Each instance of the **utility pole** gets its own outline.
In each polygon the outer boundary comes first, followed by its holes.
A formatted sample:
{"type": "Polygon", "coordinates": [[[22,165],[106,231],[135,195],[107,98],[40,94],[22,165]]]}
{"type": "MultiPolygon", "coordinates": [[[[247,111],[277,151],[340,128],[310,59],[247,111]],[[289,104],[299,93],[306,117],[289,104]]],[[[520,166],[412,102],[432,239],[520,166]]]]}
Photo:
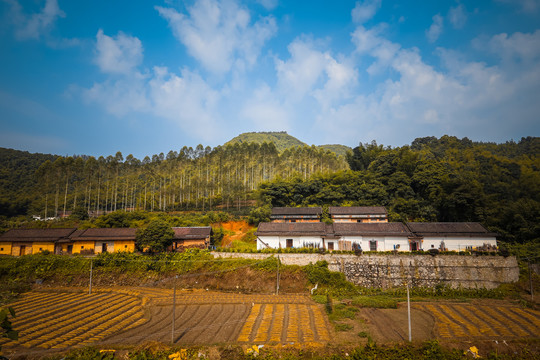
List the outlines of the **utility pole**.
{"type": "Polygon", "coordinates": [[[93,259],[91,259],[90,265],[90,269],[89,286],[89,295],[91,295],[92,291],[92,277],[93,263],[93,259]]]}
{"type": "Polygon", "coordinates": [[[175,318],[176,298],[176,280],[178,277],[178,275],[176,275],[174,281],[173,300],[172,319],[171,338],[171,344],[174,344],[174,340],[175,324],[175,318]]]}
{"type": "Polygon", "coordinates": [[[280,264],[279,255],[277,257],[277,272],[276,289],[276,295],[279,295],[279,268],[280,264]]]}
{"type": "Polygon", "coordinates": [[[534,300],[533,287],[533,282],[532,278],[531,267],[530,258],[528,258],[528,266],[529,276],[530,284],[531,302],[535,301],[534,300]]]}
{"type": "Polygon", "coordinates": [[[407,282],[407,297],[408,315],[408,324],[409,342],[413,341],[412,340],[411,323],[411,318],[410,303],[409,284],[409,282],[407,282]]]}

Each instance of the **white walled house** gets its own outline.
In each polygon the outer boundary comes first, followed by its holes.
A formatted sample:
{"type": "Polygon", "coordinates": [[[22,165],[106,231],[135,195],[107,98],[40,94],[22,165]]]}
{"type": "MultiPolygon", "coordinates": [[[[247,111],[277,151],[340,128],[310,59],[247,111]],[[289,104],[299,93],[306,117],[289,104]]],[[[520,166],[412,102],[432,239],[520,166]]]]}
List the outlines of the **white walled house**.
{"type": "MultiPolygon", "coordinates": [[[[344,245],[348,242],[360,245],[363,251],[390,251],[394,250],[401,251],[410,251],[410,239],[413,235],[405,225],[401,223],[383,223],[333,223],[334,235],[339,238],[344,245]]],[[[344,248],[342,250],[349,250],[344,248]]]]}
{"type": "Polygon", "coordinates": [[[283,248],[292,248],[313,247],[318,248],[323,247],[323,239],[326,234],[326,229],[327,225],[321,222],[312,223],[306,222],[299,222],[295,223],[289,222],[261,222],[256,232],[257,240],[257,249],[274,248],[274,249],[283,248]]]}
{"type": "Polygon", "coordinates": [[[479,223],[468,222],[428,223],[413,222],[405,224],[411,231],[421,243],[422,250],[437,249],[441,250],[441,244],[449,251],[463,251],[476,249],[486,245],[496,248],[497,244],[496,238],[497,234],[490,232],[479,223]]]}
{"type": "Polygon", "coordinates": [[[363,223],[380,222],[388,222],[387,212],[385,207],[381,206],[360,206],[358,207],[329,207],[328,212],[330,217],[335,223],[348,222],[359,222],[363,223]]]}
{"type": "Polygon", "coordinates": [[[269,222],[271,223],[260,223],[256,233],[258,250],[268,248],[297,248],[308,247],[323,248],[330,251],[337,250],[345,250],[350,251],[360,248],[364,251],[411,251],[437,249],[442,251],[441,244],[445,250],[454,251],[473,250],[485,246],[496,249],[496,234],[488,231],[479,223],[409,223],[405,224],[396,222],[362,223],[364,222],[337,222],[332,224],[291,222],[287,223],[269,222]]]}

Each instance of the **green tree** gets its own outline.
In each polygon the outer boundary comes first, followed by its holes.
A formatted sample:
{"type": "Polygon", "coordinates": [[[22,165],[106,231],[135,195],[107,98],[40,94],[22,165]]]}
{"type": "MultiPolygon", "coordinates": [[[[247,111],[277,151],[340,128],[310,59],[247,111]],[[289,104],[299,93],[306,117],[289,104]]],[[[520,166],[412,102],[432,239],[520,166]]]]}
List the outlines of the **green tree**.
{"type": "Polygon", "coordinates": [[[15,313],[12,307],[0,309],[0,338],[6,337],[12,340],[18,340],[18,331],[13,330],[11,322],[8,316],[15,317],[15,313]]]}
{"type": "Polygon", "coordinates": [[[136,238],[136,246],[141,251],[146,249],[152,253],[165,251],[172,243],[174,232],[171,227],[166,221],[159,219],[155,219],[150,222],[146,228],[140,229],[137,231],[136,238]]]}

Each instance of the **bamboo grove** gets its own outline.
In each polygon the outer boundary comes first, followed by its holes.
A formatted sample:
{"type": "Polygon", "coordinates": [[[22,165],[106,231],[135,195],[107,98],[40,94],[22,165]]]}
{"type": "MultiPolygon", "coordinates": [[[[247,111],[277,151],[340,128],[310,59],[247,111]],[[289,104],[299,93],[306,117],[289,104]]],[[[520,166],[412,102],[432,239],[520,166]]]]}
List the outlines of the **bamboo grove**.
{"type": "Polygon", "coordinates": [[[299,176],[306,179],[316,173],[334,172],[348,168],[345,159],[329,151],[313,146],[290,148],[279,154],[274,144],[239,143],[213,148],[198,145],[195,149],[185,146],[178,152],[174,151],[145,158],[141,161],[130,154],[124,158],[121,152],[105,157],[61,157],[43,162],[35,174],[39,195],[32,204],[31,211],[44,217],[56,217],[68,214],[77,209],[96,215],[118,210],[133,211],[139,210],[156,211],[231,209],[238,209],[250,203],[250,195],[262,182],[281,177],[299,176]]]}

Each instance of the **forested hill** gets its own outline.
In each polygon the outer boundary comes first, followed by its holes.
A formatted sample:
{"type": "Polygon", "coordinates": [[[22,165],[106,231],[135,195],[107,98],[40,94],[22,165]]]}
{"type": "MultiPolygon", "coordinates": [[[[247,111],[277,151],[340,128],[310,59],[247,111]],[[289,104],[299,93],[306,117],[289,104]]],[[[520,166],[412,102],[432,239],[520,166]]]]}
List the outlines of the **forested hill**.
{"type": "Polygon", "coordinates": [[[224,146],[230,145],[234,145],[236,143],[255,143],[260,145],[264,143],[273,143],[278,151],[280,153],[287,149],[300,146],[300,147],[307,146],[307,144],[290,135],[283,131],[284,132],[249,132],[240,134],[224,144],[224,146]]]}
{"type": "MultiPolygon", "coordinates": [[[[285,132],[250,132],[246,133],[242,133],[224,144],[224,146],[231,145],[238,143],[255,143],[261,145],[266,142],[274,144],[279,153],[291,148],[308,146],[307,144],[290,135],[285,132]]],[[[351,150],[351,148],[347,146],[339,144],[331,144],[327,145],[319,145],[315,147],[331,151],[337,155],[345,157],[351,150]]]]}
{"type": "Polygon", "coordinates": [[[332,152],[314,146],[292,147],[280,153],[273,143],[238,143],[211,148],[200,145],[141,159],[119,153],[105,157],[66,157],[36,154],[0,148],[0,217],[23,215],[60,216],[74,210],[96,214],[117,210],[175,211],[186,210],[240,209],[256,202],[266,212],[272,206],[353,206],[374,205],[387,207],[391,221],[477,221],[500,234],[503,240],[526,242],[533,241],[540,242],[540,138],[527,137],[516,143],[512,141],[503,144],[481,143],[449,136],[429,137],[416,139],[408,146],[393,148],[374,143],[361,144],[349,153],[346,160],[332,152]]]}
{"type": "Polygon", "coordinates": [[[353,206],[387,206],[391,221],[479,221],[491,230],[499,233],[502,240],[525,242],[533,241],[540,244],[540,138],[528,137],[517,143],[512,141],[503,144],[479,143],[444,135],[441,139],[430,137],[416,139],[411,145],[395,148],[385,147],[374,142],[356,147],[347,159],[352,170],[333,173],[314,175],[306,181],[301,179],[278,179],[260,185],[259,197],[268,202],[270,206],[344,205],[353,206]]]}
{"type": "Polygon", "coordinates": [[[141,161],[130,154],[125,157],[122,153],[96,158],[89,156],[64,157],[29,153],[7,149],[0,150],[0,216],[37,215],[48,217],[68,214],[75,209],[97,214],[117,210],[143,210],[156,211],[225,209],[239,208],[251,202],[252,193],[260,183],[279,177],[286,178],[297,176],[306,179],[316,173],[334,172],[349,169],[345,159],[328,150],[306,146],[289,148],[280,154],[273,143],[242,143],[212,148],[199,145],[195,148],[184,146],[181,150],[147,156],[141,161]]]}

